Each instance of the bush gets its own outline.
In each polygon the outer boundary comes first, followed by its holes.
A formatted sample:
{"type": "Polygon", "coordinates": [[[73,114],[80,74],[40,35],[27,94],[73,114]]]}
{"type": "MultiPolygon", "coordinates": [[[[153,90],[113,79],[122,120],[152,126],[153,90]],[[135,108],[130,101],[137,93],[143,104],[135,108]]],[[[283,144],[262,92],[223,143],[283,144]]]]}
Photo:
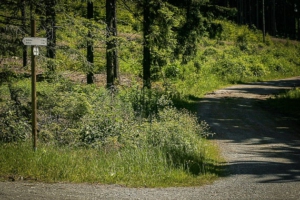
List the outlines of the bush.
{"type": "Polygon", "coordinates": [[[133,131],[136,125],[134,113],[132,107],[128,104],[121,101],[116,97],[113,99],[108,95],[98,96],[98,100],[93,102],[92,107],[93,113],[85,116],[81,119],[80,128],[80,145],[87,146],[95,147],[99,148],[107,146],[113,146],[116,148],[126,145],[133,146],[135,141],[132,140],[136,138],[137,131],[133,131]]]}
{"type": "Polygon", "coordinates": [[[18,109],[14,109],[15,107],[14,103],[10,101],[9,101],[4,105],[0,105],[0,116],[1,120],[0,127],[0,142],[4,142],[6,143],[13,142],[24,141],[30,138],[31,128],[31,127],[27,118],[23,116],[19,116],[18,109]]]}
{"type": "Polygon", "coordinates": [[[229,82],[237,82],[245,80],[247,77],[251,76],[251,72],[249,68],[249,64],[241,59],[233,59],[229,60],[221,60],[218,62],[216,64],[214,68],[215,72],[221,77],[229,82]]]}
{"type": "Polygon", "coordinates": [[[170,163],[176,166],[183,166],[193,174],[205,173],[202,170],[202,165],[205,159],[204,147],[201,139],[211,134],[208,129],[208,126],[203,122],[199,125],[197,118],[186,111],[179,111],[173,108],[165,108],[159,112],[157,117],[147,128],[147,143],[152,146],[161,148],[164,151],[168,158],[170,163]]]}
{"type": "Polygon", "coordinates": [[[179,76],[180,72],[180,70],[178,66],[174,65],[170,65],[166,67],[165,66],[164,73],[165,77],[168,78],[175,78],[179,76]]]}
{"type": "Polygon", "coordinates": [[[250,70],[253,76],[258,77],[262,77],[268,74],[269,73],[268,69],[262,64],[256,63],[250,66],[250,70]]]}
{"type": "MultiPolygon", "coordinates": [[[[1,100],[3,97],[4,103],[0,102],[0,116],[1,120],[0,125],[0,141],[5,142],[12,142],[23,141],[29,138],[31,131],[29,122],[30,120],[30,106],[26,98],[27,91],[16,85],[9,84],[1,87],[0,91],[4,91],[1,96],[1,100]]],[[[20,85],[24,87],[26,85],[22,84],[20,85]]]]}
{"type": "MultiPolygon", "coordinates": [[[[202,164],[206,158],[203,143],[203,138],[210,134],[207,125],[203,122],[200,124],[195,116],[186,111],[180,111],[172,107],[172,103],[168,97],[161,92],[154,90],[140,89],[130,89],[112,93],[104,89],[100,89],[93,86],[81,86],[68,82],[60,81],[56,83],[40,82],[38,86],[38,102],[39,140],[49,144],[53,143],[61,145],[90,147],[98,149],[104,149],[107,151],[115,151],[125,148],[130,148],[137,149],[141,148],[160,149],[168,159],[169,164],[179,168],[183,166],[190,172],[195,174],[204,173],[202,164]]],[[[8,103],[5,108],[8,114],[4,116],[4,122],[9,122],[11,127],[1,139],[8,142],[28,139],[30,119],[8,110],[8,103]]],[[[21,99],[20,105],[24,105],[29,101],[29,86],[28,81],[20,81],[13,85],[17,99],[21,99]]],[[[3,123],[1,128],[4,130],[3,123]]]]}

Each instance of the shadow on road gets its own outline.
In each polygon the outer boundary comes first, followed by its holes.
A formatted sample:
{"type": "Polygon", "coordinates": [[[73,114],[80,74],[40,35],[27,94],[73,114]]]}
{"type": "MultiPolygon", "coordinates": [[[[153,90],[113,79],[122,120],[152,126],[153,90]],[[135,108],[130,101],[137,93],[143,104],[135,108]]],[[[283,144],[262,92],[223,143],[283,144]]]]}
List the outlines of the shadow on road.
{"type": "Polygon", "coordinates": [[[216,133],[212,140],[214,140],[219,144],[230,170],[230,174],[243,175],[250,175],[254,182],[264,183],[291,182],[300,182],[300,128],[299,119],[297,119],[263,109],[259,104],[264,99],[263,95],[275,94],[300,85],[300,77],[293,79],[265,82],[246,84],[234,86],[217,91],[208,95],[200,101],[198,112],[199,120],[204,120],[211,126],[211,130],[216,133]]]}

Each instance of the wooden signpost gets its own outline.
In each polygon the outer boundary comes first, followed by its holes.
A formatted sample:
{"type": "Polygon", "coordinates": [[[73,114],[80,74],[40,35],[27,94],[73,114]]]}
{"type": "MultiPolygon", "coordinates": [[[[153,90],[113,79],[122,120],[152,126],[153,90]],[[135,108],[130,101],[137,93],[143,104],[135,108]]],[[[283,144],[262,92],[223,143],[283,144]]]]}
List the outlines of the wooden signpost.
{"type": "Polygon", "coordinates": [[[39,55],[39,51],[38,46],[47,46],[47,38],[41,38],[35,37],[36,35],[36,24],[35,20],[31,20],[31,37],[26,37],[22,39],[23,44],[27,46],[31,46],[31,74],[32,80],[31,84],[32,104],[32,128],[33,148],[35,152],[37,149],[37,109],[36,88],[36,56],[39,55]]]}

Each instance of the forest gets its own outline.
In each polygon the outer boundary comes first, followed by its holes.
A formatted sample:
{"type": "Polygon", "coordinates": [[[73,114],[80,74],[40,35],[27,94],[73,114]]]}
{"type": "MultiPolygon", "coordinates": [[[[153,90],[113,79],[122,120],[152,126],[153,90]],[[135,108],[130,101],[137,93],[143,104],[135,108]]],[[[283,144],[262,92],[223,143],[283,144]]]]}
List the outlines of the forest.
{"type": "MultiPolygon", "coordinates": [[[[151,78],[151,65],[164,65],[166,56],[156,52],[151,52],[151,46],[161,48],[159,44],[163,43],[167,44],[174,40],[176,42],[167,46],[173,46],[168,50],[178,55],[182,54],[184,59],[195,52],[194,46],[196,39],[193,33],[202,34],[206,32],[212,37],[216,37],[217,33],[221,31],[219,24],[212,23],[212,19],[226,19],[231,20],[239,24],[247,25],[253,29],[262,30],[264,37],[267,33],[272,36],[300,40],[300,14],[299,14],[296,0],[249,0],[243,1],[233,0],[222,1],[214,0],[190,1],[192,0],[180,1],[142,1],[95,1],[95,10],[93,1],[77,1],[73,2],[65,1],[20,1],[4,0],[1,5],[1,11],[0,19],[2,39],[2,49],[0,49],[2,55],[9,54],[18,54],[20,42],[22,36],[30,35],[30,19],[38,18],[40,29],[44,31],[44,35],[48,38],[48,43],[46,56],[51,59],[55,58],[56,49],[61,47],[57,43],[57,38],[56,33],[61,25],[58,23],[63,23],[60,18],[64,13],[68,12],[87,19],[84,23],[86,23],[85,28],[89,28],[91,22],[96,22],[108,25],[106,36],[99,34],[97,39],[90,29],[85,37],[86,43],[86,61],[89,65],[94,63],[93,46],[94,40],[102,40],[106,37],[106,46],[107,50],[106,61],[107,84],[112,85],[119,76],[119,71],[117,49],[117,21],[128,24],[133,22],[137,26],[134,16],[138,16],[138,20],[142,20],[143,31],[143,39],[144,43],[143,48],[143,80],[148,83],[151,78]],[[126,10],[119,20],[116,14],[117,4],[121,4],[120,7],[126,10]],[[176,20],[167,18],[172,15],[176,16],[176,20]],[[156,33],[155,28],[159,28],[161,33],[156,33]],[[14,32],[15,37],[7,36],[14,32]],[[149,37],[154,34],[152,42],[149,37]],[[184,49],[184,52],[180,52],[179,49],[184,49]],[[168,39],[168,34],[173,37],[168,39]],[[202,28],[201,33],[198,31],[202,28]]],[[[23,66],[27,65],[27,48],[23,46],[23,66]]],[[[93,83],[93,71],[87,72],[87,83],[93,83]]],[[[100,32],[104,30],[98,24],[97,30],[100,32]]]]}
{"type": "Polygon", "coordinates": [[[232,8],[237,9],[237,14],[230,19],[239,24],[246,24],[250,27],[260,29],[273,36],[300,40],[300,32],[299,19],[300,21],[299,5],[300,3],[296,0],[246,0],[242,1],[236,0],[226,0],[224,1],[220,0],[216,0],[212,2],[219,6],[228,8],[232,8]]]}
{"type": "Polygon", "coordinates": [[[1,0],[0,9],[0,173],[0,180],[11,176],[31,178],[49,182],[65,181],[70,182],[95,182],[119,184],[127,186],[143,186],[154,187],[199,185],[212,181],[223,174],[222,158],[218,149],[210,140],[214,135],[207,124],[197,117],[197,101],[206,94],[226,85],[274,79],[299,75],[300,57],[300,13],[297,0],[128,0],[122,0],[1,0]],[[47,46],[39,46],[39,55],[33,55],[34,46],[24,45],[23,38],[34,37],[47,39],[47,46]],[[33,100],[33,87],[38,101],[33,100]]]}

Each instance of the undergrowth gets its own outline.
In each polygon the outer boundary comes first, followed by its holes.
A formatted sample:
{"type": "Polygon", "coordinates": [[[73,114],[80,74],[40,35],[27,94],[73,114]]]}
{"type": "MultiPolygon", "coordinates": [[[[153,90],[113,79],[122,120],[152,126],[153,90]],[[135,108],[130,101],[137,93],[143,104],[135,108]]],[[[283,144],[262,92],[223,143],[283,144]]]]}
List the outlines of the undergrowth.
{"type": "MultiPolygon", "coordinates": [[[[164,151],[157,147],[155,148],[142,147],[138,148],[123,148],[119,151],[78,148],[61,147],[42,145],[41,144],[37,152],[33,152],[29,143],[21,143],[11,144],[2,144],[0,151],[1,155],[0,166],[1,171],[0,176],[3,178],[12,177],[16,180],[33,180],[49,182],[70,182],[77,183],[84,182],[106,184],[117,184],[130,187],[158,187],[181,186],[198,186],[213,181],[217,176],[217,171],[212,170],[214,164],[213,157],[207,158],[201,165],[202,175],[195,175],[187,171],[185,165],[174,165],[168,158],[164,151]]],[[[203,141],[203,145],[209,145],[207,142],[203,141]]]]}
{"type": "Polygon", "coordinates": [[[38,97],[38,151],[34,153],[29,144],[31,140],[30,87],[30,80],[25,79],[2,85],[7,101],[1,105],[1,110],[0,114],[4,121],[1,125],[1,147],[0,176],[29,177],[43,181],[55,182],[59,181],[112,183],[130,186],[142,186],[153,187],[195,185],[200,185],[218,176],[220,160],[217,148],[204,139],[212,134],[205,122],[199,122],[196,116],[185,110],[179,110],[174,107],[167,93],[160,91],[141,89],[136,86],[118,91],[111,92],[93,85],[80,85],[59,78],[54,82],[39,82],[37,91],[38,97]]]}

